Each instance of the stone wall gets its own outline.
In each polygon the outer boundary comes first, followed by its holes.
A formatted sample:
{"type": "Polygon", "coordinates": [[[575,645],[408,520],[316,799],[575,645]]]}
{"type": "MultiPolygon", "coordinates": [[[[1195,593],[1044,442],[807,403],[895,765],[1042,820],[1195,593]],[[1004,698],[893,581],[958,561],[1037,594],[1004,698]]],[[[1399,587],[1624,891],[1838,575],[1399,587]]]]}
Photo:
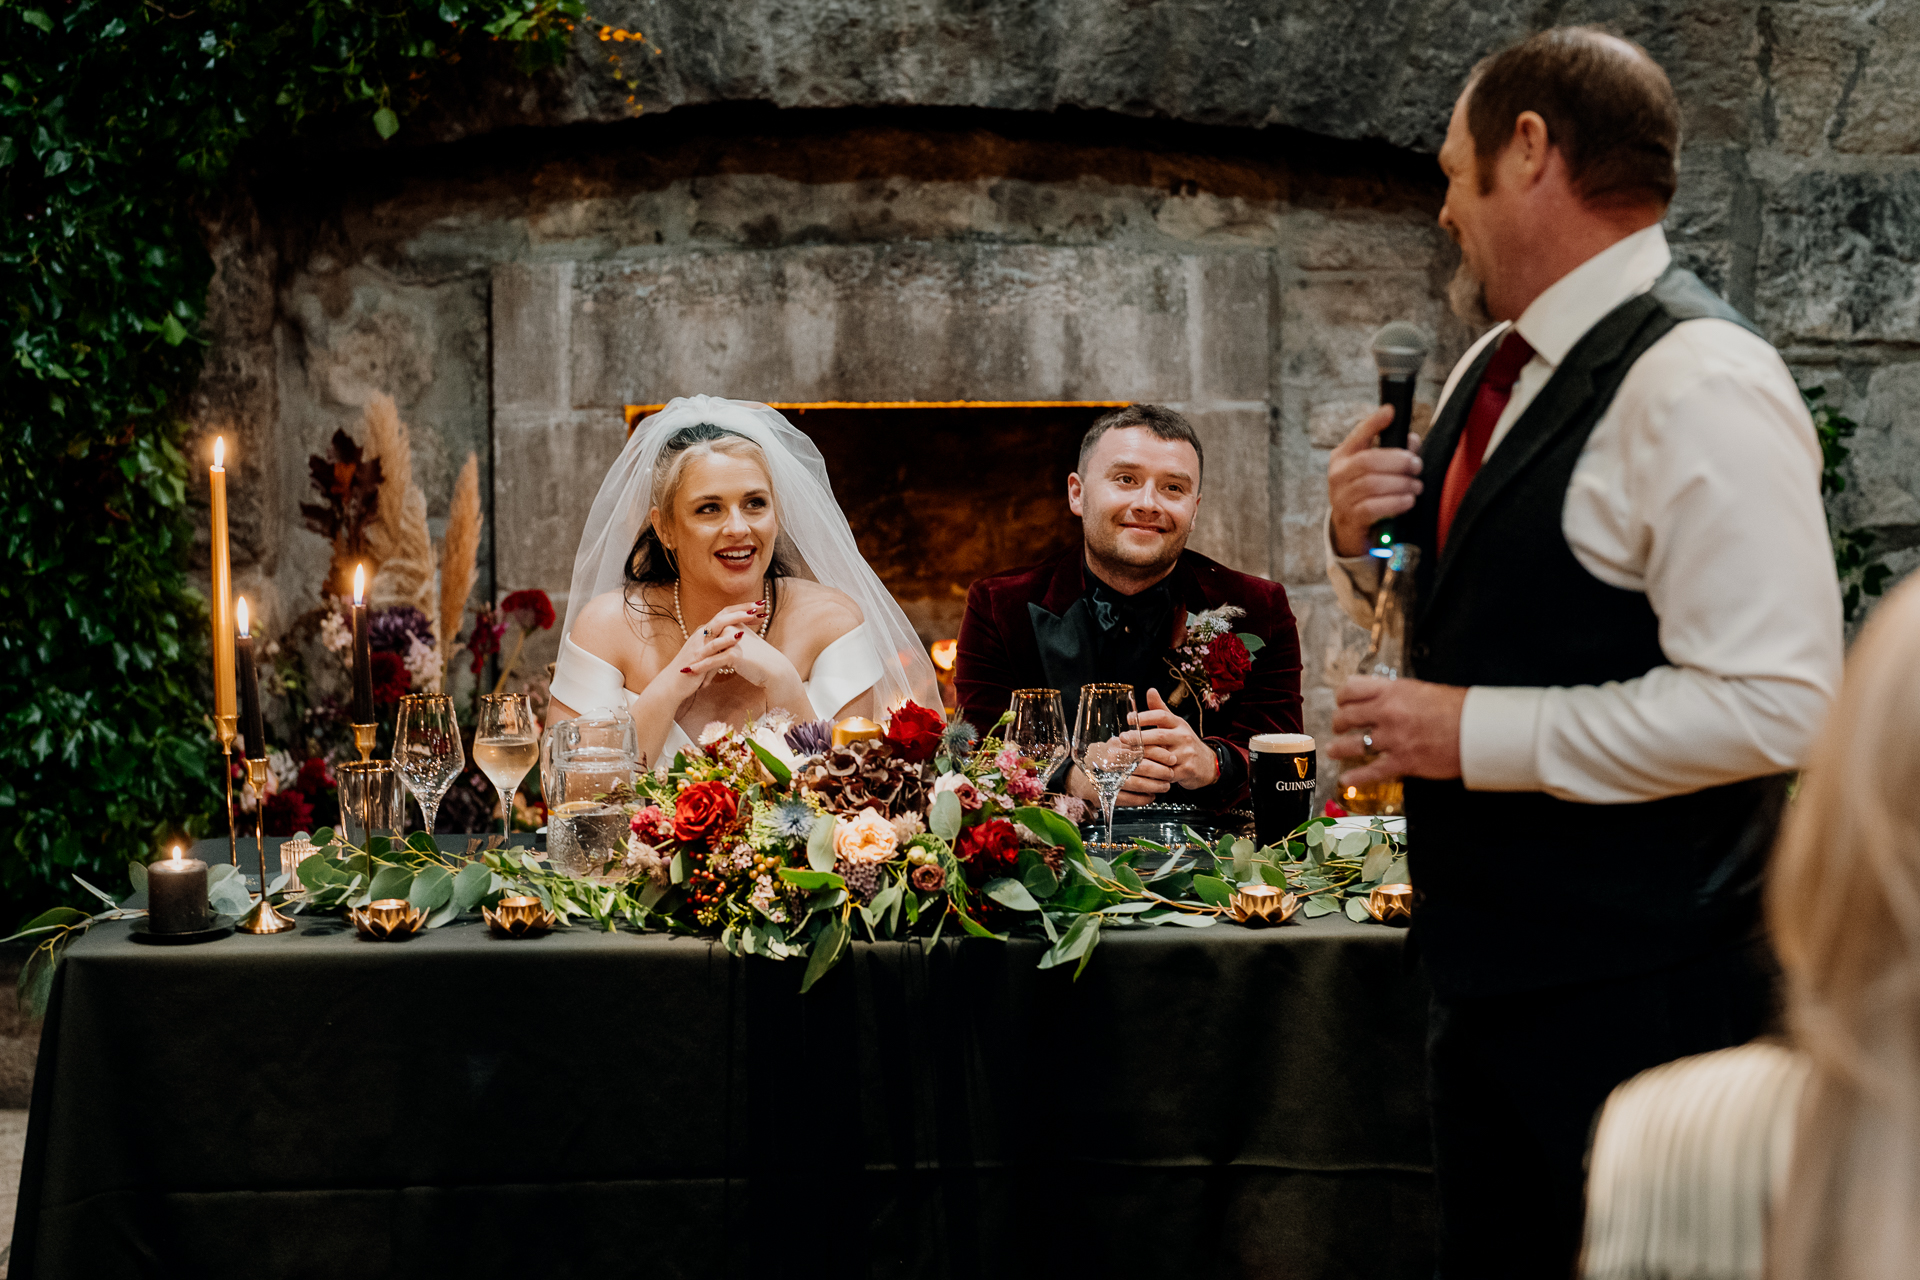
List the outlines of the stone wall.
{"type": "Polygon", "coordinates": [[[1441,190],[1433,162],[1452,98],[1473,60],[1544,21],[1604,21],[1645,44],[1673,75],[1687,121],[1682,191],[1667,225],[1679,256],[1762,324],[1799,374],[1864,423],[1839,517],[1874,529],[1902,571],[1920,558],[1920,31],[1913,5],[1588,2],[1530,8],[1485,0],[1273,4],[1028,0],[822,5],[648,0],[598,14],[651,43],[580,38],[570,66],[536,85],[507,85],[466,64],[387,148],[342,137],[308,155],[268,158],[215,228],[214,344],[201,418],[242,437],[235,513],[241,582],[267,594],[270,618],[305,608],[326,554],[295,516],[307,456],[376,389],[392,390],[416,428],[421,475],[436,517],[468,449],[487,460],[497,582],[562,590],[580,503],[620,438],[617,406],[702,388],[763,399],[1154,397],[1188,407],[1227,466],[1211,472],[1200,545],[1287,582],[1302,620],[1314,728],[1357,638],[1331,606],[1316,552],[1327,451],[1373,394],[1364,338],[1385,319],[1415,318],[1441,335],[1428,388],[1467,339],[1438,303],[1453,251],[1431,225],[1441,190]]]}

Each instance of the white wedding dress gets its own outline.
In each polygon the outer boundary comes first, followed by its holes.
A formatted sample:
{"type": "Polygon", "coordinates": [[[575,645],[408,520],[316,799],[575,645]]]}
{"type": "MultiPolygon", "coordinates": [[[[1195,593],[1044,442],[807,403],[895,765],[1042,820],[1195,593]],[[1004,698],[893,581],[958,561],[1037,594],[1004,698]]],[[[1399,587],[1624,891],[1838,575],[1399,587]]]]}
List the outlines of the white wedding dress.
{"type": "MultiPolygon", "coordinates": [[[[835,640],[818,655],[803,685],[810,707],[786,709],[797,718],[831,719],[843,707],[876,684],[882,675],[882,665],[865,627],[862,623],[835,640]]],[[[553,699],[580,713],[631,706],[642,695],[626,687],[620,668],[579,646],[564,636],[550,689],[553,699]]],[[[692,745],[693,737],[703,726],[695,726],[691,733],[677,721],[671,725],[660,755],[661,761],[671,761],[675,754],[692,745]]]]}

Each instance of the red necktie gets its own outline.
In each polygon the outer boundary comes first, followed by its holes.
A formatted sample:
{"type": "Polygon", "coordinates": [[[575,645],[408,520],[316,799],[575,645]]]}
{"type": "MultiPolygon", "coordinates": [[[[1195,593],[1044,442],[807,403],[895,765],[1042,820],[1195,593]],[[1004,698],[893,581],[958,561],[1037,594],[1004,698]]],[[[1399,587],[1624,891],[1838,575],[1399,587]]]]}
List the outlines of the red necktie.
{"type": "Polygon", "coordinates": [[[1510,330],[1485,368],[1460,439],[1454,451],[1444,482],[1438,510],[1437,551],[1443,551],[1450,527],[1483,460],[1495,428],[1511,398],[1512,388],[1521,370],[1536,353],[1515,328],[1510,330]]]}

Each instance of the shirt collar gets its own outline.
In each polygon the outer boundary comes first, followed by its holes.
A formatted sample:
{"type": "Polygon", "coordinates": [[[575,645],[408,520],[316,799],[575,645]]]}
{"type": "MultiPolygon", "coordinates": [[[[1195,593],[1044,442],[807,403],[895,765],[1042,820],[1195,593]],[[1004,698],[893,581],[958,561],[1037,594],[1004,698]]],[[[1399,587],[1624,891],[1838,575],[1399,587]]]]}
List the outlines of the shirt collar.
{"type": "Polygon", "coordinates": [[[1514,326],[1539,357],[1556,367],[1585,333],[1620,304],[1648,290],[1669,267],[1672,257],[1661,226],[1657,223],[1619,241],[1581,264],[1546,289],[1527,307],[1514,326]]]}

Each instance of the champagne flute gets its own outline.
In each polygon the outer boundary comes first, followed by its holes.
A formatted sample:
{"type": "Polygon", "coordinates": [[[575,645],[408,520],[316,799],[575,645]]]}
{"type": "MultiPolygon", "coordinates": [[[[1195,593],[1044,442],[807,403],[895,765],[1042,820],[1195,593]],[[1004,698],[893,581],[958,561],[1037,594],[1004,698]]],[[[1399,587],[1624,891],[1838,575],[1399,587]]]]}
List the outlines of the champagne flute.
{"type": "Polygon", "coordinates": [[[1021,689],[1012,691],[1010,706],[1012,719],[1003,740],[1036,767],[1043,784],[1070,755],[1071,743],[1059,691],[1052,689],[1021,689]]]}
{"type": "Polygon", "coordinates": [[[1107,839],[1113,842],[1114,810],[1119,790],[1144,759],[1143,735],[1135,722],[1134,688],[1129,684],[1092,683],[1082,686],[1077,709],[1072,750],[1074,760],[1093,783],[1101,799],[1107,839]]]}
{"type": "Polygon", "coordinates": [[[495,786],[500,796],[503,815],[503,843],[510,839],[514,797],[521,782],[537,761],[540,750],[538,726],[533,714],[529,695],[525,693],[481,695],[473,752],[475,763],[495,786]]]}
{"type": "Polygon", "coordinates": [[[404,782],[421,807],[426,833],[431,837],[436,826],[437,812],[444,794],[465,767],[465,754],[452,700],[448,695],[410,695],[400,699],[392,761],[404,782]]]}

